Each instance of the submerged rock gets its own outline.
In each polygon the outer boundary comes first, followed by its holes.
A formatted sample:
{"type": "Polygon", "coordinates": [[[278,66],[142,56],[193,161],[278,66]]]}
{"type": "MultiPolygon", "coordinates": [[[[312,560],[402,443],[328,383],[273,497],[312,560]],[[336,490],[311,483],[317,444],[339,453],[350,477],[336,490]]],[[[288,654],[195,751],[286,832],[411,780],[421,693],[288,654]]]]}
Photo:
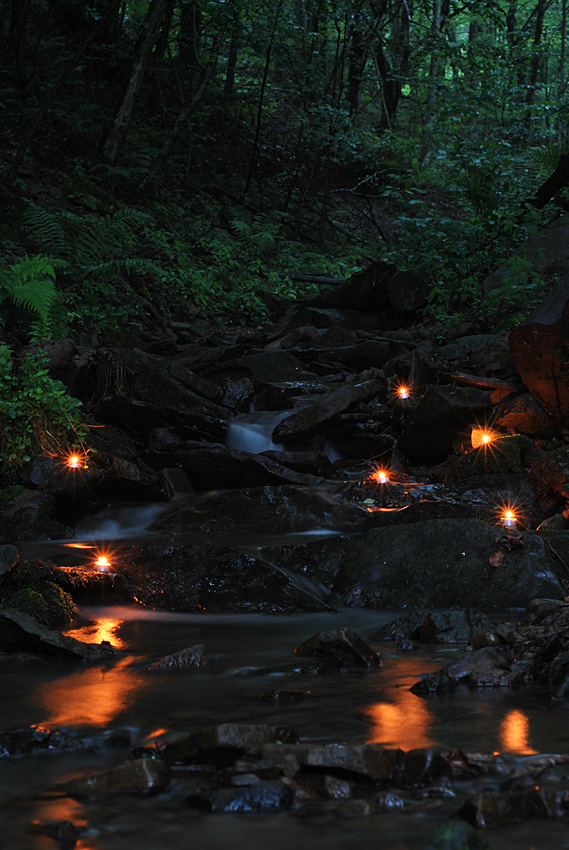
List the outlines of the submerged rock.
{"type": "Polygon", "coordinates": [[[387,624],[377,631],[371,637],[376,640],[407,638],[421,642],[449,643],[456,642],[463,643],[471,640],[473,635],[479,632],[491,631],[493,624],[486,614],[471,608],[458,609],[451,608],[425,612],[413,612],[387,624]]]}
{"type": "Polygon", "coordinates": [[[41,728],[23,728],[8,730],[0,730],[0,758],[8,758],[18,756],[26,756],[42,754],[55,754],[63,752],[71,752],[94,749],[94,744],[92,740],[74,737],[64,732],[41,728]]]}
{"type": "Polygon", "coordinates": [[[207,657],[204,644],[198,644],[164,657],[147,668],[151,670],[176,668],[181,669],[187,669],[198,668],[208,663],[207,657]]]}
{"type": "Polygon", "coordinates": [[[159,793],[167,787],[169,780],[169,770],[167,764],[160,759],[142,758],[127,761],[113,768],[99,772],[86,775],[69,781],[63,787],[67,794],[80,796],[103,792],[124,793],[159,793]]]}
{"type": "Polygon", "coordinates": [[[358,635],[348,628],[338,630],[326,631],[318,633],[297,646],[294,652],[302,656],[323,656],[341,666],[352,667],[375,667],[380,665],[380,656],[367,645],[358,635]]]}
{"type": "Polygon", "coordinates": [[[298,740],[298,734],[290,727],[278,727],[261,724],[226,723],[206,727],[199,731],[173,742],[168,743],[165,748],[165,759],[170,764],[203,761],[205,755],[211,764],[223,764],[232,763],[241,754],[259,754],[267,744],[294,742],[298,740]]]}
{"type": "Polygon", "coordinates": [[[491,846],[483,835],[468,824],[454,821],[451,821],[436,830],[421,850],[491,850],[491,846]]]}
{"type": "Polygon", "coordinates": [[[291,787],[280,780],[269,780],[267,781],[258,781],[250,785],[198,791],[187,797],[186,801],[189,806],[208,811],[219,813],[265,811],[291,808],[293,792],[291,787]]]}
{"type": "Polygon", "coordinates": [[[60,655],[91,660],[95,660],[112,656],[114,652],[110,646],[105,644],[87,644],[42,625],[30,615],[7,608],[0,608],[0,650],[4,652],[30,652],[42,655],[60,655]]]}

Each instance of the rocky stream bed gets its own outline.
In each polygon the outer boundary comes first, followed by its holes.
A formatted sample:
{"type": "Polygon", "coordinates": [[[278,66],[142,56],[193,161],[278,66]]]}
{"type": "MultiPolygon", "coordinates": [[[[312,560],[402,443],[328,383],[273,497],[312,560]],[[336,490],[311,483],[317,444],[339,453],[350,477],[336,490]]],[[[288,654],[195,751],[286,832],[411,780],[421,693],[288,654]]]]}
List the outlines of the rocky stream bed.
{"type": "Polygon", "coordinates": [[[275,323],[260,330],[215,330],[200,320],[165,324],[133,345],[112,348],[64,342],[45,344],[51,370],[83,404],[94,435],[77,468],[67,468],[64,453],[32,459],[22,485],[0,491],[0,661],[8,691],[0,738],[2,805],[11,847],[95,850],[186,846],[187,833],[204,848],[280,845],[403,848],[562,848],[569,810],[569,741],[565,735],[569,689],[569,460],[566,426],[569,374],[564,368],[568,321],[561,282],[540,312],[512,333],[483,333],[471,322],[440,341],[405,308],[356,302],[349,292],[290,307],[274,304],[275,323]],[[79,617],[63,629],[22,611],[22,595],[63,593],[79,607],[79,617]],[[488,736],[467,735],[457,716],[469,703],[487,711],[494,698],[509,706],[497,722],[506,725],[487,752],[488,736]],[[375,688],[383,706],[390,687],[408,696],[396,715],[384,709],[374,735],[347,717],[365,715],[375,688]],[[548,715],[555,749],[533,750],[529,704],[548,715]],[[455,737],[404,733],[422,713],[439,713],[455,737]],[[232,665],[247,617],[262,626],[249,650],[254,661],[232,665]],[[162,719],[143,720],[158,680],[173,703],[184,693],[185,707],[161,704],[162,719]],[[161,611],[183,624],[158,653],[161,611]],[[274,627],[288,635],[263,663],[258,656],[274,627]],[[137,610],[157,617],[154,631],[136,637],[137,610]],[[243,698],[239,690],[250,672],[255,684],[243,698]],[[334,724],[325,721],[329,691],[334,724]],[[20,681],[24,697],[10,691],[20,681]]]}

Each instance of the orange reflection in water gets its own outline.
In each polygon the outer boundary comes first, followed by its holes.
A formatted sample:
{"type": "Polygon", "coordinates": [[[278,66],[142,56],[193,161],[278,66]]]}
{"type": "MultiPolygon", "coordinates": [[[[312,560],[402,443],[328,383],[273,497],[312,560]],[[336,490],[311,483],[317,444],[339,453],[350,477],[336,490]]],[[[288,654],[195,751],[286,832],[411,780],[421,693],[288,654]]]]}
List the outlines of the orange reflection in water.
{"type": "Polygon", "coordinates": [[[116,649],[124,649],[127,645],[118,635],[118,630],[124,621],[118,618],[102,617],[78,629],[74,629],[68,630],[65,634],[83,642],[99,644],[103,641],[108,641],[116,649]]]}
{"type": "Polygon", "coordinates": [[[375,743],[388,747],[399,748],[406,751],[417,748],[426,748],[435,745],[429,733],[434,719],[427,707],[426,701],[412,693],[408,688],[416,679],[419,674],[432,671],[433,666],[425,664],[423,669],[420,661],[416,659],[402,659],[396,659],[393,674],[393,680],[408,677],[410,681],[401,682],[402,686],[393,692],[394,697],[393,701],[375,703],[363,709],[372,723],[366,743],[370,744],[375,743]]]}
{"type": "Polygon", "coordinates": [[[82,725],[102,727],[110,723],[133,702],[137,693],[144,686],[145,678],[142,674],[129,669],[134,660],[130,657],[119,661],[111,667],[96,667],[77,671],[67,677],[40,685],[35,692],[35,700],[43,705],[47,715],[40,722],[47,726],[78,726],[82,725]]]}
{"type": "Polygon", "coordinates": [[[535,754],[538,752],[530,746],[530,724],[529,719],[525,713],[517,709],[508,713],[501,723],[500,728],[500,745],[503,752],[513,752],[526,755],[535,754]]]}

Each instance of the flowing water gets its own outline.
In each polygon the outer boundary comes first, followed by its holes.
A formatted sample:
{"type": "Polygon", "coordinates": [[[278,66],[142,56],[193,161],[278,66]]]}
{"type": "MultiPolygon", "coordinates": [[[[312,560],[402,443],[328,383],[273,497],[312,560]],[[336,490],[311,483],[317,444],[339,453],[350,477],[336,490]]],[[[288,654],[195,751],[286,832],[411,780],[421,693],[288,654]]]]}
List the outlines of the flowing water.
{"type": "MultiPolygon", "coordinates": [[[[433,746],[444,752],[458,747],[467,752],[502,753],[504,760],[521,765],[537,753],[569,753],[569,703],[517,692],[456,689],[455,693],[419,698],[409,690],[419,677],[444,665],[463,652],[462,647],[440,645],[402,654],[392,643],[370,643],[384,655],[381,668],[315,675],[309,659],[298,659],[292,649],[317,631],[349,626],[367,641],[378,627],[403,613],[352,609],[331,613],[282,617],[162,613],[135,606],[84,610],[67,633],[90,643],[108,639],[118,652],[107,664],[87,665],[60,661],[26,662],[4,657],[0,666],[2,681],[1,728],[35,726],[62,729],[93,740],[93,751],[0,760],[0,847],[9,850],[57,850],[54,840],[38,830],[42,824],[67,821],[82,829],[74,850],[188,850],[248,850],[254,848],[313,850],[421,850],[431,833],[459,808],[457,800],[436,800],[407,807],[405,811],[343,821],[323,809],[243,815],[209,815],[192,810],[169,789],[155,797],[120,796],[78,800],[53,790],[63,780],[122,762],[133,744],[161,742],[209,724],[229,721],[293,726],[306,742],[374,743],[405,750],[433,746]],[[200,642],[205,644],[209,665],[190,672],[171,670],[149,671],[148,666],[163,656],[200,642]],[[285,704],[261,697],[277,689],[305,691],[303,699],[285,704]]],[[[109,510],[82,522],[76,529],[78,542],[125,542],[148,537],[148,529],[161,507],[109,510]]],[[[564,824],[531,820],[486,834],[492,850],[569,850],[569,838],[564,824]]],[[[82,557],[62,541],[21,546],[21,557],[82,557]]],[[[248,549],[276,543],[260,538],[239,542],[248,549]]],[[[268,428],[255,429],[255,440],[267,441],[268,428]]],[[[252,450],[250,433],[241,444],[252,450]]],[[[282,542],[295,542],[299,535],[291,535],[282,542]]],[[[504,616],[515,618],[520,612],[504,612],[504,616]]]]}

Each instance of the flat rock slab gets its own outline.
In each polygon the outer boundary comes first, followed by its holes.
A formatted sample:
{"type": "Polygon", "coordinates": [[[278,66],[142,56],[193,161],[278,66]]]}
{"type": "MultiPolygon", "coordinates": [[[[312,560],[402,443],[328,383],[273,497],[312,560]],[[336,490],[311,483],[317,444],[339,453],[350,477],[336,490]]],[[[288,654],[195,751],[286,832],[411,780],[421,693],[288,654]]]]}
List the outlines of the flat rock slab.
{"type": "Polygon", "coordinates": [[[268,535],[273,534],[299,533],[317,530],[345,531],[352,529],[369,521],[369,513],[360,507],[340,500],[328,488],[310,489],[283,485],[277,486],[251,487],[234,491],[208,492],[178,503],[167,509],[154,526],[154,530],[178,536],[194,532],[207,533],[229,533],[239,536],[263,533],[268,535]]]}
{"type": "Polygon", "coordinates": [[[91,660],[98,660],[112,656],[114,652],[109,646],[84,643],[40,624],[35,618],[27,614],[8,608],[0,608],[0,650],[4,652],[30,652],[45,655],[60,655],[91,660]]]}
{"type": "Polygon", "coordinates": [[[504,552],[505,557],[500,567],[492,567],[488,560],[497,548],[496,539],[505,536],[502,526],[491,526],[474,519],[438,519],[402,526],[392,526],[355,534],[348,538],[336,538],[307,546],[271,552],[271,559],[281,558],[288,570],[302,570],[302,574],[327,588],[335,604],[373,608],[426,607],[449,607],[457,604],[488,609],[524,606],[535,597],[562,598],[566,593],[554,572],[556,565],[541,536],[536,533],[524,533],[523,545],[504,552]]]}
{"type": "Polygon", "coordinates": [[[161,539],[145,546],[133,547],[122,554],[120,569],[126,584],[136,599],[157,609],[184,612],[289,614],[330,610],[329,606],[314,594],[309,586],[305,589],[281,571],[250,555],[207,543],[197,543],[193,545],[179,545],[170,539],[161,539]]]}
{"type": "Polygon", "coordinates": [[[276,442],[302,438],[316,433],[336,416],[360,401],[366,401],[381,393],[384,387],[382,381],[370,380],[359,383],[345,384],[328,395],[282,420],[273,431],[273,438],[276,442]]]}

